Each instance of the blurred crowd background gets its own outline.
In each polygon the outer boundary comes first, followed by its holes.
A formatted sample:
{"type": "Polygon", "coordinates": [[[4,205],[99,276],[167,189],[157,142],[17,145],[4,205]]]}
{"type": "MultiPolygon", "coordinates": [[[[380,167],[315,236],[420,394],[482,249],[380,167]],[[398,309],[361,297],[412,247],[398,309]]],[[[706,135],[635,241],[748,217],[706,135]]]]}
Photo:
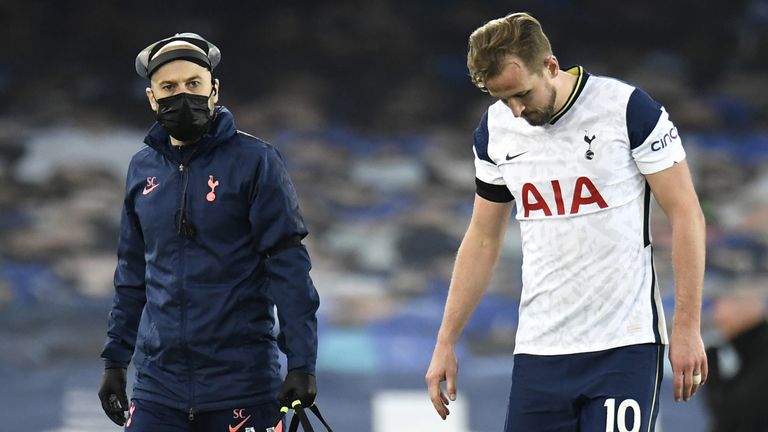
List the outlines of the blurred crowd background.
{"type": "MultiPolygon", "coordinates": [[[[687,405],[675,404],[667,393],[661,418],[663,430],[677,431],[680,419],[687,419],[686,430],[743,430],[723,424],[739,405],[726,403],[738,379],[768,385],[768,375],[750,375],[750,356],[768,356],[756,343],[738,341],[765,320],[768,267],[768,0],[694,1],[588,0],[502,1],[420,0],[202,2],[181,0],[120,2],[75,0],[1,1],[0,6],[0,196],[0,377],[12,387],[0,400],[0,425],[36,425],[26,430],[88,430],[65,417],[100,408],[95,397],[101,365],[98,360],[111,298],[117,233],[126,166],[154,119],[143,91],[148,84],[134,73],[134,56],[149,43],[182,31],[197,32],[217,44],[224,55],[214,75],[221,80],[220,102],[234,112],[238,128],[272,142],[285,155],[310,232],[307,242],[315,264],[312,274],[321,296],[319,373],[321,397],[342,431],[385,430],[374,425],[376,392],[388,388],[421,391],[446,295],[453,258],[469,219],[474,192],[471,134],[491,99],[469,82],[465,64],[467,37],[477,26],[513,11],[528,11],[540,19],[562,66],[581,64],[592,74],[614,76],[644,89],[666,107],[680,131],[709,228],[703,321],[705,341],[721,375],[708,394],[687,405]],[[54,407],[45,415],[28,416],[30,405],[44,399],[54,407]],[[70,399],[84,399],[75,410],[70,399]]],[[[501,428],[510,376],[520,288],[520,240],[516,222],[512,222],[493,284],[465,332],[459,351],[472,431],[492,431],[501,428]]],[[[669,223],[658,208],[652,218],[657,264],[668,321],[674,309],[669,223]]]]}

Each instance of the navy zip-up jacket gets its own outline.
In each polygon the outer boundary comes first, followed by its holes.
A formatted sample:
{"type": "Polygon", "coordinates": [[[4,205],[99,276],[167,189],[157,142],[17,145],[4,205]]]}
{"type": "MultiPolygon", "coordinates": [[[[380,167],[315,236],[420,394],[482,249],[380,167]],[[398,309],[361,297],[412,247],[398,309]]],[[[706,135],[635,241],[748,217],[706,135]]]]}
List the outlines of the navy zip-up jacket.
{"type": "Polygon", "coordinates": [[[282,157],[274,147],[261,140],[236,130],[232,115],[225,107],[216,107],[211,132],[190,148],[171,148],[168,132],[156,122],[145,139],[146,145],[132,159],[128,170],[118,249],[118,262],[114,277],[115,295],[109,318],[107,343],[102,353],[107,368],[127,367],[133,355],[136,377],[133,397],[192,412],[232,408],[275,401],[280,382],[277,346],[287,355],[287,367],[314,373],[317,347],[315,314],[320,301],[310,277],[310,258],[299,240],[307,235],[293,186],[287,174],[282,157]],[[274,336],[275,304],[280,325],[280,335],[274,336]]]}

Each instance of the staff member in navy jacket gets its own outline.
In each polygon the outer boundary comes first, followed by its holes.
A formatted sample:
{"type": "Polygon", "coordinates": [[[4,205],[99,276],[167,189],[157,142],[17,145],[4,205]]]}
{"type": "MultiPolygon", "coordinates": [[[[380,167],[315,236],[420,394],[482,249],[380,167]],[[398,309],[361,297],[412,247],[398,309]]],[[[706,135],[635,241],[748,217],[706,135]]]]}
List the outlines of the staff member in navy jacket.
{"type": "Polygon", "coordinates": [[[317,347],[316,316],[319,300],[310,276],[310,258],[301,240],[308,234],[281,154],[272,145],[236,129],[232,113],[218,103],[220,82],[211,74],[221,57],[219,49],[198,35],[185,32],[154,43],[139,53],[136,62],[137,73],[151,81],[146,93],[157,120],[144,140],[146,145],[130,160],[119,240],[114,302],[109,317],[107,342],[102,353],[106,368],[99,395],[107,416],[128,431],[204,431],[213,430],[264,431],[278,414],[278,400],[284,404],[297,400],[309,407],[316,396],[315,369],[317,347]],[[137,372],[130,405],[126,393],[126,369],[132,358],[137,372]],[[287,355],[288,373],[281,386],[277,347],[287,355]],[[281,331],[275,336],[275,305],[281,331]]]}

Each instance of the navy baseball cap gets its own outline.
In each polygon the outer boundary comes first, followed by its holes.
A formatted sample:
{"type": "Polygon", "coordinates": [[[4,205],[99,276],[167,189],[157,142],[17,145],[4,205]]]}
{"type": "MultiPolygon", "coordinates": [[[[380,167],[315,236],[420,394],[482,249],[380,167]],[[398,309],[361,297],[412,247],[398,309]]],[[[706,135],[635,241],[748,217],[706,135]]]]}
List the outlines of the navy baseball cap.
{"type": "Polygon", "coordinates": [[[160,40],[148,46],[139,53],[136,58],[135,65],[136,71],[141,77],[149,79],[155,71],[163,65],[172,61],[179,60],[186,60],[195,63],[212,71],[219,64],[221,57],[221,52],[216,46],[206,40],[198,34],[188,33],[178,33],[171,37],[160,40]],[[155,55],[159,50],[168,44],[176,41],[180,41],[188,43],[200,49],[198,50],[181,48],[168,51],[156,56],[155,55]]]}

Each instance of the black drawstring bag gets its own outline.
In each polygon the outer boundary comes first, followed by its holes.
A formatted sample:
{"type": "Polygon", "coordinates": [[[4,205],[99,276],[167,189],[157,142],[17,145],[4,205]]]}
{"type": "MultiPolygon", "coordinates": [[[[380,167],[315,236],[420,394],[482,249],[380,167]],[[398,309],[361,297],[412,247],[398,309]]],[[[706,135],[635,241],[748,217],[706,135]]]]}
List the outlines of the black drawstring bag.
{"type": "MultiPolygon", "coordinates": [[[[301,405],[300,401],[297,400],[292,403],[292,407],[290,408],[286,406],[281,407],[280,413],[274,423],[274,427],[267,430],[267,432],[286,432],[284,428],[277,429],[290,409],[294,410],[289,427],[287,432],[298,432],[299,423],[302,427],[304,432],[315,432],[310,422],[305,410],[301,405]]],[[[315,404],[312,404],[308,409],[316,416],[325,427],[328,432],[333,432],[333,430],[323,417],[315,404]]]]}

